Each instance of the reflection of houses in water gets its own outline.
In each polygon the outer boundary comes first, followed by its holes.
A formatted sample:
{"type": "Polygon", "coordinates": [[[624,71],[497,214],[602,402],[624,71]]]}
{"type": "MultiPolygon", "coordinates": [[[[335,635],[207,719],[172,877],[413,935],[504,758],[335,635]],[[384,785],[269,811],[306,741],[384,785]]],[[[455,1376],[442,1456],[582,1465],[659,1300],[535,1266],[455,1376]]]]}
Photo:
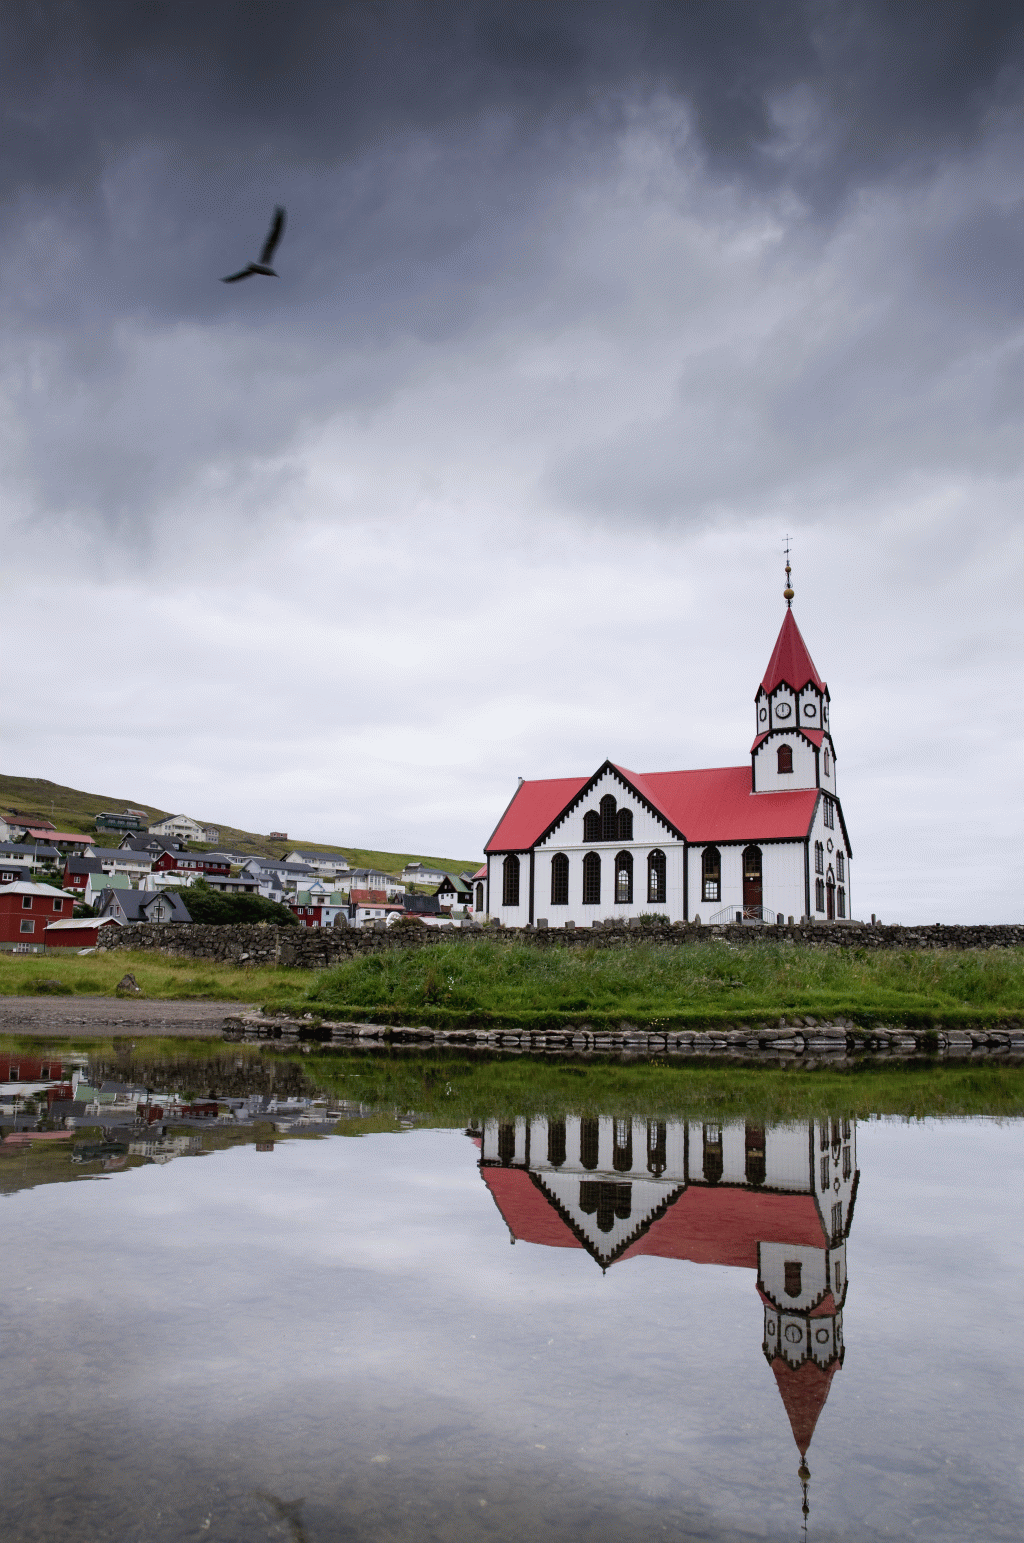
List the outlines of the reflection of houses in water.
{"type": "Polygon", "coordinates": [[[643,1255],[753,1269],[764,1308],[764,1353],[774,1373],[801,1457],[800,1476],[806,1492],[806,1453],[836,1370],[843,1362],[842,1309],[846,1294],[846,1243],[858,1180],[854,1122],[835,1120],[771,1126],[580,1117],[488,1122],[473,1134],[481,1145],[481,1170],[514,1240],[585,1250],[603,1268],[643,1255]]]}

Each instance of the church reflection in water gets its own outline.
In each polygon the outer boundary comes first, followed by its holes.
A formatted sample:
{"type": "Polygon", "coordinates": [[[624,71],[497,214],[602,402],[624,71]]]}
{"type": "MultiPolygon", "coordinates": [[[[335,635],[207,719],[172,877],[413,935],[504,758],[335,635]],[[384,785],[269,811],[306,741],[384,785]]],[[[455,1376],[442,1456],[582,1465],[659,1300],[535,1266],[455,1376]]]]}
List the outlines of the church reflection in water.
{"type": "Polygon", "coordinates": [[[470,1132],[481,1148],[480,1169],[514,1241],[585,1250],[603,1269],[645,1255],[754,1270],[764,1312],[763,1353],[772,1368],[800,1455],[799,1471],[807,1513],[807,1452],[835,1374],[843,1362],[842,1312],[847,1290],[846,1247],[858,1181],[855,1122],[837,1119],[768,1126],[737,1122],[721,1124],[605,1117],[490,1121],[470,1132]]]}

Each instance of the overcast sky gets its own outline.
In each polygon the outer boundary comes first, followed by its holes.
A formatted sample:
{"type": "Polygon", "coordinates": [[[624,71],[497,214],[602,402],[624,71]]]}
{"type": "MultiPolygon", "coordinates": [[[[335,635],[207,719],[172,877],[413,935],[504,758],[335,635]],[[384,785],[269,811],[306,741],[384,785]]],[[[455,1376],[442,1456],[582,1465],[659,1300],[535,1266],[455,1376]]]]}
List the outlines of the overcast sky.
{"type": "Polygon", "coordinates": [[[1019,919],[1022,410],[1024,371],[1024,10],[988,3],[493,3],[41,3],[5,18],[0,397],[7,770],[294,837],[473,858],[522,777],[589,774],[606,756],[638,770],[745,763],[754,731],[753,697],[783,615],[782,538],[792,536],[796,617],[831,694],[840,790],[853,844],[853,912],[898,920],[1019,919]],[[276,202],[289,210],[276,279],[218,282],[257,254],[276,202]]]}

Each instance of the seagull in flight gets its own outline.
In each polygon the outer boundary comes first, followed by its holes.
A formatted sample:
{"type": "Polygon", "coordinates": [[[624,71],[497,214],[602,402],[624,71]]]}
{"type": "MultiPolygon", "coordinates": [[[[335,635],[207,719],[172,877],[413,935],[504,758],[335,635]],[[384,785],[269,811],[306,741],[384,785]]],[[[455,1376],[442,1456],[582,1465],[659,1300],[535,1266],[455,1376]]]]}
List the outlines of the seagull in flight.
{"type": "Polygon", "coordinates": [[[276,206],[272,223],[257,262],[251,262],[243,269],[224,278],[221,282],[234,283],[255,275],[278,277],[275,271],[270,265],[271,261],[284,229],[285,221],[285,209],[281,206],[276,206]]]}

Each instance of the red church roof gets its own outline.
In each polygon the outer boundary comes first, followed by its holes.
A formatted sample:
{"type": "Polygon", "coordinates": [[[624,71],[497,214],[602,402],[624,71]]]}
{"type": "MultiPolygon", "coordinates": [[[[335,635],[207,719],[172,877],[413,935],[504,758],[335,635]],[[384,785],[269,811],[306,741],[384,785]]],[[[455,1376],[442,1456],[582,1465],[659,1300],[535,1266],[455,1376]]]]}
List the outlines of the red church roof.
{"type": "Polygon", "coordinates": [[[827,1246],[815,1200],[811,1194],[776,1194],[747,1189],[696,1186],[687,1189],[645,1233],[620,1256],[624,1259],[646,1255],[743,1268],[757,1269],[757,1246],[759,1242],[780,1242],[819,1248],[827,1246]]]}
{"type": "Polygon", "coordinates": [[[794,1369],[782,1357],[776,1357],[771,1364],[798,1449],[802,1457],[806,1456],[815,1428],[828,1396],[832,1379],[840,1363],[837,1359],[825,1370],[812,1360],[807,1360],[794,1369]]]}
{"type": "MultiPolygon", "coordinates": [[[[808,833],[817,797],[816,789],[751,794],[751,768],[744,766],[686,771],[637,773],[621,767],[613,768],[690,842],[803,839],[808,833]]],[[[529,850],[590,780],[586,777],[522,783],[485,849],[489,852],[529,850]]]]}
{"type": "Polygon", "coordinates": [[[828,689],[819,675],[800,632],[791,609],[787,609],[781,628],[762,683],[764,690],[769,694],[783,681],[797,692],[810,681],[823,693],[828,689]]]}
{"type": "Polygon", "coordinates": [[[539,1187],[535,1185],[529,1173],[523,1169],[484,1167],[481,1172],[512,1235],[517,1239],[552,1247],[577,1248],[583,1247],[554,1206],[539,1187]]]}

